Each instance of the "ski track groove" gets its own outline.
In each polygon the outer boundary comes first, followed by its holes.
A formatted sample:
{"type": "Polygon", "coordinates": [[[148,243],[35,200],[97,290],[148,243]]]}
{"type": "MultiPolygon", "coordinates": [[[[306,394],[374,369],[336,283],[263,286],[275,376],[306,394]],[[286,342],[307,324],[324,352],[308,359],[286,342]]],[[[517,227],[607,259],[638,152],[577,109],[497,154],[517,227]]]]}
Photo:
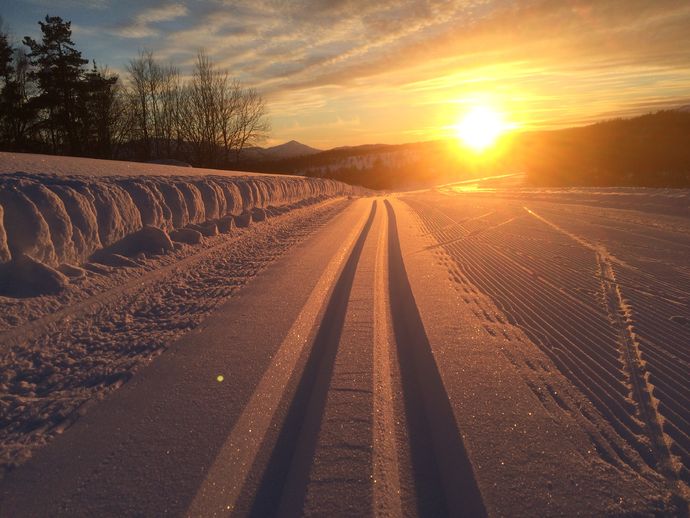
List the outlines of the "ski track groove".
{"type": "Polygon", "coordinates": [[[334,285],[305,365],[270,457],[253,500],[250,516],[298,516],[302,513],[309,482],[309,472],[314,455],[332,373],[345,318],[348,301],[357,266],[366,238],[373,223],[377,209],[374,201],[369,215],[334,285]]]}
{"type": "MultiPolygon", "coordinates": [[[[337,463],[339,459],[352,461],[350,454],[337,456],[336,449],[351,449],[366,457],[373,447],[372,470],[369,483],[373,485],[372,514],[394,516],[412,514],[442,516],[485,516],[483,502],[439,373],[412,294],[402,258],[393,208],[386,200],[383,209],[378,209],[380,235],[376,237],[375,282],[384,292],[374,296],[375,328],[374,362],[380,367],[373,377],[373,391],[365,392],[372,400],[373,424],[370,446],[323,443],[329,454],[319,462],[337,463]],[[406,493],[414,494],[414,509],[404,509],[398,475],[396,421],[406,423],[408,443],[403,446],[410,451],[413,488],[405,488],[406,493]],[[399,383],[391,379],[391,372],[399,372],[404,414],[397,419],[392,413],[392,386],[399,383]],[[392,354],[384,336],[389,325],[397,353],[392,354]],[[388,262],[388,279],[383,278],[384,262],[388,262]],[[397,365],[388,365],[389,358],[397,358],[397,365]],[[382,412],[381,405],[390,407],[387,412],[382,412]]],[[[346,374],[336,364],[348,302],[364,245],[378,211],[373,204],[370,217],[335,284],[304,367],[268,462],[252,500],[251,516],[295,516],[304,514],[310,487],[359,484],[363,480],[350,477],[310,477],[323,427],[337,425],[337,419],[326,422],[328,393],[339,388],[335,378],[346,374]]],[[[342,502],[343,509],[353,503],[342,502]]]]}

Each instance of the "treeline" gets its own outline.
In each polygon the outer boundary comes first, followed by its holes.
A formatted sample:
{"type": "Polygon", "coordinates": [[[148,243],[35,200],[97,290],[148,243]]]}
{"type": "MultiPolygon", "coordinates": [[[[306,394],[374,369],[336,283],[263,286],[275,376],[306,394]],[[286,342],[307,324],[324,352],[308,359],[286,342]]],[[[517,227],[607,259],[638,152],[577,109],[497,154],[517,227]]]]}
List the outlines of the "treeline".
{"type": "Polygon", "coordinates": [[[514,157],[515,163],[520,163],[530,184],[540,186],[632,186],[655,187],[690,187],[690,113],[682,110],[668,110],[632,118],[607,121],[583,127],[555,131],[527,133],[518,140],[514,157]]]}
{"type": "Polygon", "coordinates": [[[264,140],[269,130],[264,100],[255,89],[246,87],[216,65],[200,50],[190,78],[183,78],[175,65],[160,63],[150,51],[143,51],[127,65],[125,79],[93,62],[91,67],[72,41],[71,22],[47,15],[40,23],[41,40],[24,37],[20,46],[11,43],[6,33],[0,32],[0,150],[135,160],[178,160],[198,166],[224,168],[238,163],[242,149],[264,140]]]}
{"type": "Polygon", "coordinates": [[[243,169],[264,172],[287,173],[328,178],[373,189],[409,189],[518,171],[506,143],[501,143],[489,157],[480,157],[463,151],[456,140],[438,140],[397,145],[369,145],[334,149],[315,154],[258,163],[242,162],[243,169]]]}
{"type": "Polygon", "coordinates": [[[243,168],[264,172],[289,173],[331,178],[376,189],[414,188],[480,177],[525,172],[528,184],[535,186],[625,186],[690,188],[690,107],[683,109],[662,111],[627,119],[615,119],[586,126],[560,130],[528,132],[505,138],[501,145],[484,157],[466,153],[456,141],[438,141],[390,146],[384,145],[339,148],[311,155],[252,164],[243,164],[243,168]]]}

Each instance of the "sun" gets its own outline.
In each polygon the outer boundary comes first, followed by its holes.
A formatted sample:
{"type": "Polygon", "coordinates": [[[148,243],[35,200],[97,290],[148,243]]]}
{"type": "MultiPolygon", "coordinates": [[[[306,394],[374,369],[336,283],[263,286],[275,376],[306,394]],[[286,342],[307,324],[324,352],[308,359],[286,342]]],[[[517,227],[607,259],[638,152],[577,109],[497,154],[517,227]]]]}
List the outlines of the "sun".
{"type": "Polygon", "coordinates": [[[492,146],[509,128],[502,115],[497,111],[487,106],[473,106],[455,126],[456,134],[465,145],[477,152],[483,152],[492,146]]]}

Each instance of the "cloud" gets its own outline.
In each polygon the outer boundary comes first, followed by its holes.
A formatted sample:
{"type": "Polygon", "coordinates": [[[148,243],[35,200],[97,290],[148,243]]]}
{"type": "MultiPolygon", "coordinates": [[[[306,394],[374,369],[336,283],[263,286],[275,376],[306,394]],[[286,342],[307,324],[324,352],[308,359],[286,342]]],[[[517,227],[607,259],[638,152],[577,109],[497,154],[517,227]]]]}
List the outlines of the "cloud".
{"type": "Polygon", "coordinates": [[[146,9],[137,14],[132,22],[123,25],[117,28],[113,32],[121,37],[128,38],[139,38],[137,39],[152,37],[159,35],[160,33],[153,25],[158,23],[171,21],[186,16],[189,12],[185,4],[167,4],[146,9]]]}
{"type": "Polygon", "coordinates": [[[111,1],[107,0],[24,0],[28,3],[43,7],[54,9],[85,8],[88,9],[104,9],[108,7],[111,1]]]}
{"type": "Polygon", "coordinates": [[[373,135],[408,135],[446,123],[460,104],[482,92],[491,92],[493,102],[502,103],[534,126],[554,126],[608,114],[665,105],[688,95],[682,90],[690,81],[690,4],[685,0],[438,0],[187,0],[171,4],[162,0],[117,3],[100,0],[101,10],[79,10],[80,0],[54,0],[73,7],[75,26],[85,50],[91,44],[109,55],[93,56],[117,69],[142,46],[152,49],[161,61],[174,60],[186,75],[190,72],[197,50],[202,47],[218,65],[265,94],[278,128],[289,128],[287,121],[300,116],[304,133],[322,124],[325,133],[334,119],[351,120],[358,113],[362,128],[370,127],[373,135]],[[122,63],[108,61],[115,52],[122,63]]]}

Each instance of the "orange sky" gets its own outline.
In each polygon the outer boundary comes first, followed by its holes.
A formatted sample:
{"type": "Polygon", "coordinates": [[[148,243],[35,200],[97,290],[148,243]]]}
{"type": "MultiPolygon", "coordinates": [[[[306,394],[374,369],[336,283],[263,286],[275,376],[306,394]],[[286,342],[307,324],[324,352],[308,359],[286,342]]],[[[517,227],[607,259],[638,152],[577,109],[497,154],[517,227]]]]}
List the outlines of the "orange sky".
{"type": "Polygon", "coordinates": [[[449,136],[462,113],[475,103],[489,104],[506,113],[506,118],[524,128],[553,128],[680,105],[690,101],[690,2],[665,0],[514,0],[429,0],[425,1],[297,0],[285,3],[274,0],[237,1],[207,0],[176,2],[153,0],[121,3],[114,0],[28,0],[14,3],[3,14],[5,24],[16,37],[37,34],[37,20],[47,11],[73,21],[74,39],[85,55],[120,71],[140,47],[151,48],[161,60],[171,60],[185,70],[189,69],[197,49],[203,46],[213,59],[247,84],[258,87],[268,100],[273,129],[270,144],[295,139],[320,148],[367,143],[399,143],[449,136]]]}

